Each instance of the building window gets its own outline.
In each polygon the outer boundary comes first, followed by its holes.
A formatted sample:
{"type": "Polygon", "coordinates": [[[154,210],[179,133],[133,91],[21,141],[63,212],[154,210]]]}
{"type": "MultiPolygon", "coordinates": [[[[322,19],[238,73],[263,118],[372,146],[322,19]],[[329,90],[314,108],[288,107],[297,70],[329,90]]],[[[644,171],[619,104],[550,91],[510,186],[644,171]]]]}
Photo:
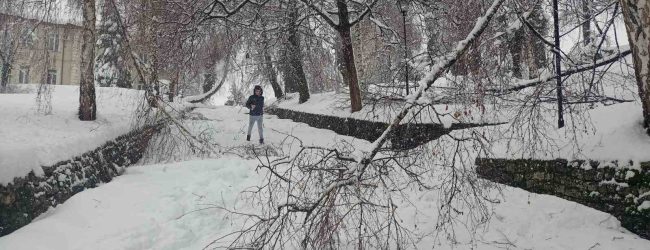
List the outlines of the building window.
{"type": "Polygon", "coordinates": [[[59,34],[56,32],[48,34],[47,44],[46,45],[48,50],[55,52],[57,52],[59,47],[59,34]]]}
{"type": "Polygon", "coordinates": [[[57,83],[57,70],[48,70],[47,77],[47,84],[56,85],[57,83]]]}
{"type": "Polygon", "coordinates": [[[19,70],[19,83],[22,84],[26,84],[30,83],[29,78],[29,74],[30,70],[29,66],[21,66],[19,70]]]}
{"type": "Polygon", "coordinates": [[[22,35],[20,42],[20,45],[23,47],[29,47],[29,48],[33,47],[34,43],[34,36],[35,36],[34,32],[30,30],[26,30],[22,35]]]}

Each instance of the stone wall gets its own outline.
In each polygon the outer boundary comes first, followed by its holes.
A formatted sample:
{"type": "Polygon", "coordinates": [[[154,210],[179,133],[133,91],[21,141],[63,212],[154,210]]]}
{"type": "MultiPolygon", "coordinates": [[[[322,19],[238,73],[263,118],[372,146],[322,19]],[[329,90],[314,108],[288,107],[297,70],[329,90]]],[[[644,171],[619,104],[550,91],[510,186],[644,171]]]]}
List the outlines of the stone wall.
{"type": "Polygon", "coordinates": [[[141,158],[152,136],[159,131],[162,125],[158,125],[136,130],[115,139],[94,150],[72,159],[60,162],[51,166],[43,167],[44,176],[36,176],[32,171],[28,176],[21,178],[15,178],[13,182],[6,186],[0,185],[0,236],[6,235],[27,224],[39,215],[45,212],[50,208],[62,203],[75,194],[89,188],[95,187],[100,183],[106,183],[122,173],[125,167],[135,163],[141,158]]]}
{"type": "Polygon", "coordinates": [[[496,182],[524,189],[532,192],[552,195],[582,204],[613,215],[621,221],[622,226],[646,239],[650,239],[650,162],[604,162],[575,160],[569,161],[563,159],[549,160],[528,160],[490,159],[480,158],[475,161],[479,176],[496,182]]]}
{"type": "MultiPolygon", "coordinates": [[[[275,115],[282,119],[290,119],[296,122],[302,122],[312,127],[331,130],[337,134],[349,136],[373,142],[382,135],[384,131],[389,125],[385,123],[349,118],[345,118],[320,114],[315,114],[273,107],[266,110],[267,113],[275,115]]],[[[423,144],[436,139],[454,130],[482,126],[488,126],[492,124],[471,124],[455,123],[446,129],[442,124],[428,123],[419,123],[417,124],[402,124],[389,136],[391,149],[403,150],[412,149],[423,144]]]]}

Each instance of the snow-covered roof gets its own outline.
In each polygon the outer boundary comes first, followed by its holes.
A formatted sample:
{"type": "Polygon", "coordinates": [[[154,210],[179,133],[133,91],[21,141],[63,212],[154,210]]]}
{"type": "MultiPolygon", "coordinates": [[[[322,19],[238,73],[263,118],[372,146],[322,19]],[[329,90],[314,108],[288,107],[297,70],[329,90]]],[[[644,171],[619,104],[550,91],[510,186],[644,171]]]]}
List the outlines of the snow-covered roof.
{"type": "Polygon", "coordinates": [[[24,20],[29,22],[38,23],[43,25],[54,26],[64,26],[77,28],[82,29],[81,25],[81,21],[71,16],[67,16],[63,15],[55,18],[51,17],[44,18],[36,16],[25,16],[13,15],[0,12],[0,17],[9,19],[18,20],[24,20]]]}

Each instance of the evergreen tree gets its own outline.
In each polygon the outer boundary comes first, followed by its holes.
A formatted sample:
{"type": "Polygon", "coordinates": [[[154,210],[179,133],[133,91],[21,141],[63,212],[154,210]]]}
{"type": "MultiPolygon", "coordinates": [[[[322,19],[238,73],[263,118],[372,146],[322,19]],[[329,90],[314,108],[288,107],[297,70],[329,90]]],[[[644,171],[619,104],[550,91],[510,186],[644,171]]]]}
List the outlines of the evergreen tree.
{"type": "Polygon", "coordinates": [[[115,8],[110,5],[111,1],[103,1],[101,13],[102,15],[98,29],[97,50],[97,54],[95,66],[96,70],[96,82],[102,87],[116,87],[131,88],[132,84],[130,75],[125,64],[123,47],[124,39],[118,25],[117,20],[118,17],[115,12],[115,8]]]}

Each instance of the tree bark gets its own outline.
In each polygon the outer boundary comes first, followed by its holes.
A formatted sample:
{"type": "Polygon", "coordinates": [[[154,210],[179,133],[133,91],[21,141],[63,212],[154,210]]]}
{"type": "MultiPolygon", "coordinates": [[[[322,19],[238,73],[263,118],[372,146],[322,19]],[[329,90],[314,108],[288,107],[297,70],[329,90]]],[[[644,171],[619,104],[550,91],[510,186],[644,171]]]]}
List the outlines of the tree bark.
{"type": "MultiPolygon", "coordinates": [[[[347,71],[345,69],[345,61],[343,53],[342,41],[341,37],[337,35],[335,39],[336,40],[335,49],[335,60],[337,69],[339,73],[339,75],[338,75],[344,84],[348,86],[348,80],[346,80],[350,77],[347,75],[347,71]]],[[[336,92],[339,93],[342,86],[338,83],[336,87],[336,92]]]]}
{"type": "Polygon", "coordinates": [[[81,70],[80,93],[79,99],[80,103],[79,110],[79,119],[85,121],[96,120],[96,106],[94,80],[94,66],[95,26],[96,19],[95,14],[95,0],[84,0],[83,5],[83,41],[81,55],[81,70]]]}
{"type": "Polygon", "coordinates": [[[356,68],[354,61],[354,55],[351,38],[350,31],[350,27],[342,28],[338,31],[342,41],[342,50],[343,60],[342,60],[344,72],[341,72],[349,88],[351,103],[351,112],[355,112],[362,109],[361,94],[359,85],[358,80],[356,68]]]}
{"type": "MultiPolygon", "coordinates": [[[[0,72],[0,93],[4,93],[7,91],[7,87],[9,79],[9,75],[12,69],[13,63],[13,58],[14,58],[13,54],[15,51],[14,49],[15,41],[4,41],[9,43],[7,44],[0,44],[5,48],[0,48],[0,56],[2,60],[2,72],[0,72]]],[[[9,28],[4,24],[3,31],[5,39],[9,36],[9,28]]],[[[1,17],[0,21],[6,22],[5,17],[1,17]]]]}
{"type": "Polygon", "coordinates": [[[300,37],[298,29],[298,16],[299,18],[298,8],[292,3],[290,3],[290,10],[288,23],[288,31],[287,29],[288,36],[285,45],[285,64],[283,73],[285,84],[285,91],[288,93],[299,92],[299,103],[305,103],[310,97],[306,75],[303,69],[302,55],[301,50],[300,37]]]}
{"type": "Polygon", "coordinates": [[[590,44],[592,42],[591,39],[591,8],[590,3],[594,0],[582,0],[582,7],[583,21],[582,28],[583,40],[583,44],[586,45],[590,44]]]}
{"type": "Polygon", "coordinates": [[[292,67],[291,67],[289,62],[291,57],[289,54],[289,49],[286,43],[283,47],[281,58],[282,63],[281,64],[280,69],[282,72],[282,76],[286,93],[293,93],[297,92],[297,89],[296,82],[293,76],[294,74],[292,71],[292,67]]]}
{"type": "Polygon", "coordinates": [[[642,103],[643,125],[647,132],[650,136],[650,76],[648,75],[650,72],[650,1],[646,0],[620,0],[629,42],[632,52],[636,79],[640,98],[642,103]]]}
{"type": "Polygon", "coordinates": [[[354,53],[351,35],[351,27],[346,0],[337,0],[337,4],[339,20],[339,24],[337,30],[341,39],[341,44],[343,60],[343,70],[342,74],[345,81],[349,88],[351,103],[351,112],[355,112],[362,109],[362,103],[360,90],[354,57],[354,53]]]}
{"type": "Polygon", "coordinates": [[[9,79],[9,74],[11,70],[12,66],[10,63],[4,62],[2,66],[2,71],[0,77],[0,93],[5,93],[7,90],[7,86],[9,79]]]}
{"type": "Polygon", "coordinates": [[[508,48],[512,58],[512,72],[514,77],[518,78],[522,78],[523,74],[522,65],[523,67],[522,58],[522,49],[524,45],[524,34],[523,27],[513,32],[513,35],[508,44],[508,48]]]}
{"type": "Polygon", "coordinates": [[[562,92],[561,69],[560,41],[559,28],[559,22],[558,11],[559,13],[558,4],[558,0],[553,0],[553,8],[554,30],[555,49],[554,52],[555,57],[556,81],[556,89],[558,108],[558,128],[562,128],[565,124],[563,116],[563,96],[562,92]]]}
{"type": "Polygon", "coordinates": [[[169,102],[173,102],[175,97],[177,93],[178,84],[180,79],[180,70],[177,68],[176,67],[174,75],[175,73],[175,75],[173,79],[170,83],[168,95],[169,102]]]}
{"type": "MultiPolygon", "coordinates": [[[[278,84],[277,75],[275,70],[273,67],[272,60],[271,56],[269,52],[268,44],[265,44],[264,48],[263,49],[264,65],[266,76],[270,83],[272,87],[274,92],[274,96],[279,99],[280,98],[284,95],[282,91],[282,89],[279,83],[278,84]]],[[[264,34],[264,38],[266,42],[266,37],[264,34]]]]}

